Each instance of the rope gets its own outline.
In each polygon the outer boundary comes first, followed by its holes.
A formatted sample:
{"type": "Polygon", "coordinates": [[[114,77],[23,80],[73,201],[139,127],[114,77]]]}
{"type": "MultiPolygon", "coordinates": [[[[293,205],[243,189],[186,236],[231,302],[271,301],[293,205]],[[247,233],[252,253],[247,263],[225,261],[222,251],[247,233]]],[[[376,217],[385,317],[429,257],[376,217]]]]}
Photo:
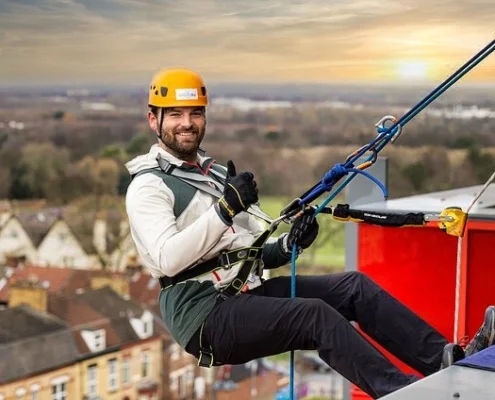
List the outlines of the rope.
{"type": "MultiPolygon", "coordinates": [[[[374,140],[360,148],[348,156],[345,164],[337,164],[327,172],[321,181],[304,194],[299,201],[294,204],[295,207],[304,207],[324,193],[332,191],[335,184],[345,176],[347,177],[322,203],[314,212],[315,218],[318,213],[346,187],[357,174],[361,174],[372,180],[380,186],[385,197],[389,197],[385,188],[376,178],[362,170],[370,167],[377,159],[378,154],[390,141],[394,142],[401,133],[403,127],[420,112],[490,54],[495,50],[495,39],[494,39],[435,89],[398,120],[394,117],[385,117],[376,124],[378,134],[374,140]],[[354,165],[358,159],[368,152],[372,153],[364,162],[357,166],[354,165]],[[393,125],[388,128],[384,127],[387,120],[394,121],[393,125]]],[[[296,269],[297,247],[295,243],[292,250],[291,265],[291,297],[294,298],[296,294],[296,269]]],[[[290,353],[290,400],[295,400],[294,375],[294,353],[293,349],[290,353]]]]}
{"type": "MultiPolygon", "coordinates": [[[[460,285],[461,277],[462,249],[462,243],[463,237],[462,235],[458,237],[457,249],[456,268],[455,298],[454,326],[453,342],[455,343],[459,340],[458,336],[458,332],[460,303],[460,295],[461,283],[460,285]]],[[[487,189],[491,182],[495,180],[495,171],[477,194],[468,207],[465,214],[469,214],[471,209],[481,196],[487,189]]]]}

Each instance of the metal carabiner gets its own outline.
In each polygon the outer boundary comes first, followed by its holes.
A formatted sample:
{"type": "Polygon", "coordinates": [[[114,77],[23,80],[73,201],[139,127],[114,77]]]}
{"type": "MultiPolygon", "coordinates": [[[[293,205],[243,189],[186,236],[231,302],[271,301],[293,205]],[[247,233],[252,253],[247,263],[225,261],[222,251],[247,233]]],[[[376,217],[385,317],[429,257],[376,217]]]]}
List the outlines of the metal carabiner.
{"type": "MultiPolygon", "coordinates": [[[[394,123],[398,122],[397,121],[397,118],[391,115],[386,115],[388,116],[385,116],[379,121],[375,124],[376,129],[377,127],[378,133],[382,133],[388,129],[388,128],[385,127],[385,122],[390,121],[394,123]],[[379,131],[381,130],[382,132],[379,131]]],[[[391,142],[394,143],[398,137],[399,137],[402,132],[402,127],[403,126],[399,125],[393,129],[397,129],[392,138],[391,137],[391,142]]]]}

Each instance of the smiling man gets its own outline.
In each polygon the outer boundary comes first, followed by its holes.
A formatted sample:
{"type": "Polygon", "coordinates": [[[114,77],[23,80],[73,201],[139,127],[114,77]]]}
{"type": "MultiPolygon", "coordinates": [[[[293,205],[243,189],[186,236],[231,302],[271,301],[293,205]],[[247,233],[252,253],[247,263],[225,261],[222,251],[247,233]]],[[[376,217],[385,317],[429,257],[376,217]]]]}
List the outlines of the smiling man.
{"type": "MultiPolygon", "coordinates": [[[[148,123],[159,139],[149,152],[130,161],[126,165],[133,178],[126,195],[126,205],[132,236],[144,265],[161,284],[159,301],[163,319],[177,343],[198,358],[200,366],[244,363],[254,359],[294,350],[315,349],[327,364],[374,398],[378,398],[416,381],[417,376],[405,374],[395,366],[352,326],[351,321],[357,322],[362,330],[393,354],[424,375],[429,375],[463,357],[463,349],[456,344],[449,344],[441,334],[362,273],[350,272],[313,276],[297,276],[297,298],[291,299],[291,278],[286,276],[263,280],[263,270],[277,268],[290,262],[293,245],[301,252],[313,243],[318,233],[318,223],[311,212],[305,212],[294,221],[288,233],[265,240],[262,226],[256,219],[270,220],[258,207],[258,190],[252,172],[243,172],[238,174],[232,161],[225,167],[218,164],[199,148],[205,134],[208,94],[202,78],[195,72],[183,69],[160,71],[153,79],[149,89],[148,123]]],[[[473,340],[484,345],[492,329],[486,328],[473,340]]]]}

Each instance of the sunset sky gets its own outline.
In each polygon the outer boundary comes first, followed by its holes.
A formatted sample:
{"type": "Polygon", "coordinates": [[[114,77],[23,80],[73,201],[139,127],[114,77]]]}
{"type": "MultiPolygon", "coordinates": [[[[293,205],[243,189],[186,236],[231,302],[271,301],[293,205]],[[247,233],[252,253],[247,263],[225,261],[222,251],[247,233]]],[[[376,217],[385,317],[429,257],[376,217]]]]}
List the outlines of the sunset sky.
{"type": "MultiPolygon", "coordinates": [[[[442,80],[495,38],[495,0],[489,0],[172,0],[0,0],[0,85],[11,84],[146,84],[155,71],[163,67],[183,66],[198,70],[209,82],[350,82],[367,83],[421,81],[436,82],[442,80]]],[[[463,82],[495,82],[495,52],[464,78],[463,82]]]]}

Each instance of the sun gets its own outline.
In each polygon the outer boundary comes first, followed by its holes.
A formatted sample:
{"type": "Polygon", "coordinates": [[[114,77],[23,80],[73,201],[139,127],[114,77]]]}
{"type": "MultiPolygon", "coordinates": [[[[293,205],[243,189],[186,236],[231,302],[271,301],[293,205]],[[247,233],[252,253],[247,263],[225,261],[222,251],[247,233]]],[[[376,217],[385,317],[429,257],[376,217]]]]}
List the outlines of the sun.
{"type": "Polygon", "coordinates": [[[425,80],[428,76],[428,63],[421,61],[399,61],[397,67],[397,73],[399,78],[406,80],[425,80]]]}

